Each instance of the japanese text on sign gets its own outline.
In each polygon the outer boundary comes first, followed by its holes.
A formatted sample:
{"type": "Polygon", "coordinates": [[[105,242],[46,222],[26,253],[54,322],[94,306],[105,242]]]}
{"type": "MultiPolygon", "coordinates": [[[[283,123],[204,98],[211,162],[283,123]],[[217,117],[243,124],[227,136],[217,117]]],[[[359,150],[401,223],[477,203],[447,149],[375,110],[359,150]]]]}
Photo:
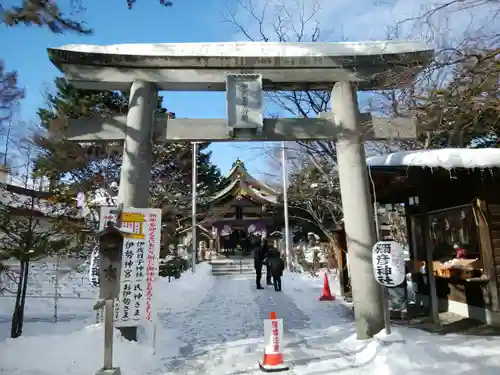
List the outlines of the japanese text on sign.
{"type": "MultiPolygon", "coordinates": [[[[129,208],[122,211],[122,226],[132,230],[134,234],[126,236],[123,242],[123,250],[119,297],[115,304],[115,322],[117,327],[134,326],[140,321],[153,321],[154,317],[153,310],[153,287],[155,279],[158,273],[161,223],[161,211],[157,209],[137,209],[129,208]]],[[[116,221],[116,216],[111,213],[112,208],[101,207],[101,223],[102,229],[107,221],[116,221]]]]}
{"type": "Polygon", "coordinates": [[[375,244],[372,251],[372,256],[374,275],[379,284],[388,287],[395,287],[401,285],[405,278],[405,265],[403,248],[396,242],[392,241],[380,241],[375,244]]]}
{"type": "Polygon", "coordinates": [[[147,269],[146,292],[146,320],[151,321],[151,316],[152,310],[151,303],[153,284],[154,280],[156,276],[157,266],[157,259],[155,259],[155,249],[157,226],[157,216],[154,212],[149,215],[148,230],[148,260],[147,269]]]}
{"type": "Polygon", "coordinates": [[[100,263],[99,252],[99,248],[96,246],[92,251],[90,265],[89,269],[90,277],[89,276],[91,286],[96,287],[100,286],[99,285],[99,275],[100,263]]]}
{"type": "Polygon", "coordinates": [[[275,354],[279,354],[282,350],[283,332],[283,319],[269,319],[264,321],[264,334],[266,346],[265,347],[265,353],[275,354]]]}
{"type": "Polygon", "coordinates": [[[227,94],[228,126],[232,128],[262,129],[263,125],[262,114],[263,101],[262,76],[254,74],[230,74],[226,76],[227,94]]]}
{"type": "Polygon", "coordinates": [[[279,338],[278,321],[276,320],[272,320],[272,334],[273,350],[275,353],[279,353],[279,338]]]}

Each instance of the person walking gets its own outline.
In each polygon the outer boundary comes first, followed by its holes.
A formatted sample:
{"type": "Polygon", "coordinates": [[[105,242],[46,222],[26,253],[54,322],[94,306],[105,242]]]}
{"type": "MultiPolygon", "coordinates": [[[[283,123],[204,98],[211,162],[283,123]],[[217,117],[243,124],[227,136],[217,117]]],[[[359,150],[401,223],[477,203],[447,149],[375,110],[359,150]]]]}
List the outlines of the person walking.
{"type": "Polygon", "coordinates": [[[264,289],[261,284],[262,271],[263,261],[267,254],[267,247],[265,242],[262,242],[254,248],[254,253],[253,251],[254,259],[254,266],[256,273],[256,288],[259,289],[264,289]]]}
{"type": "Polygon", "coordinates": [[[268,254],[267,259],[268,268],[270,272],[268,271],[272,276],[275,291],[281,291],[281,279],[285,266],[284,262],[280,255],[280,253],[276,248],[271,248],[268,254]]]}

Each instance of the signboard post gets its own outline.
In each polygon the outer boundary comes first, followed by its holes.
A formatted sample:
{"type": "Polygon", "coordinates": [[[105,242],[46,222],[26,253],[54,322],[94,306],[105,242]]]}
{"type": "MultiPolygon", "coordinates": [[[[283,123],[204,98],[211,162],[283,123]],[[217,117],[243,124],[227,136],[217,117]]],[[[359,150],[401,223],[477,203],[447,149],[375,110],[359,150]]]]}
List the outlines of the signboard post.
{"type": "Polygon", "coordinates": [[[386,333],[391,334],[390,321],[389,298],[387,288],[399,287],[405,281],[405,264],[404,251],[400,244],[394,241],[378,241],[374,246],[372,252],[372,259],[374,276],[376,280],[383,288],[384,307],[386,319],[386,333]]]}
{"type": "Polygon", "coordinates": [[[93,307],[97,310],[104,307],[104,362],[103,366],[95,375],[120,375],[120,369],[113,366],[113,310],[114,300],[119,297],[120,285],[120,271],[122,263],[122,250],[124,239],[132,232],[129,230],[115,227],[114,223],[107,223],[105,228],[99,234],[99,249],[100,261],[99,270],[100,278],[99,286],[100,292],[98,297],[102,300],[93,307]]]}
{"type": "MultiPolygon", "coordinates": [[[[142,322],[155,323],[153,292],[153,285],[158,274],[161,231],[161,209],[153,209],[123,208],[121,219],[121,228],[125,228],[132,233],[123,240],[119,293],[114,308],[114,320],[116,328],[125,327],[135,327],[142,322]]],[[[101,207],[100,220],[100,229],[104,228],[104,223],[110,221],[115,223],[117,219],[113,207],[101,207]]]]}

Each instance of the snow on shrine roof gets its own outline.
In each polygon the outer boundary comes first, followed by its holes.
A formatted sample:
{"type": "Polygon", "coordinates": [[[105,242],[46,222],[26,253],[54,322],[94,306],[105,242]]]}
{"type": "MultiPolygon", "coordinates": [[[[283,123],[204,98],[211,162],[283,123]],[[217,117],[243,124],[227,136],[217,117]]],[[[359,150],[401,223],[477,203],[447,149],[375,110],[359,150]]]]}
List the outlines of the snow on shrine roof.
{"type": "Polygon", "coordinates": [[[207,200],[211,200],[209,201],[215,200],[227,194],[238,184],[239,184],[240,180],[236,179],[237,180],[232,181],[228,186],[218,192],[207,200]]]}
{"type": "Polygon", "coordinates": [[[275,203],[277,202],[277,196],[273,195],[265,195],[263,194],[258,190],[250,186],[249,188],[252,192],[254,194],[258,197],[264,200],[266,200],[270,202],[275,203]]]}
{"type": "Polygon", "coordinates": [[[57,49],[72,52],[125,55],[182,57],[193,56],[205,57],[209,56],[260,57],[290,57],[329,56],[334,57],[358,55],[373,55],[407,53],[427,51],[431,50],[428,44],[420,41],[392,41],[341,42],[335,43],[304,43],[262,42],[226,42],[204,43],[175,43],[131,44],[99,45],[73,44],[61,46],[57,49]]]}
{"type": "MultiPolygon", "coordinates": [[[[248,183],[261,186],[265,192],[266,191],[270,195],[278,196],[281,193],[277,192],[277,191],[254,177],[249,173],[244,164],[239,158],[234,163],[227,176],[227,178],[231,178],[236,177],[235,179],[243,179],[248,183]],[[242,176],[237,176],[236,173],[241,171],[242,176]]],[[[257,192],[265,197],[268,197],[259,192],[256,188],[251,188],[256,192],[257,192]]]]}
{"type": "Polygon", "coordinates": [[[467,149],[465,148],[446,148],[448,149],[424,150],[408,151],[396,152],[391,154],[379,155],[367,158],[367,165],[370,167],[422,167],[451,169],[458,168],[472,169],[477,168],[493,168],[500,167],[500,148],[467,149]]]}
{"type": "MultiPolygon", "coordinates": [[[[226,187],[208,199],[208,201],[212,201],[217,200],[222,197],[226,195],[233,190],[236,186],[241,184],[243,182],[239,179],[235,179],[226,187]]],[[[277,201],[277,197],[273,196],[266,196],[254,189],[245,186],[245,190],[249,192],[250,196],[254,196],[262,200],[266,201],[270,203],[276,203],[277,201]]]]}

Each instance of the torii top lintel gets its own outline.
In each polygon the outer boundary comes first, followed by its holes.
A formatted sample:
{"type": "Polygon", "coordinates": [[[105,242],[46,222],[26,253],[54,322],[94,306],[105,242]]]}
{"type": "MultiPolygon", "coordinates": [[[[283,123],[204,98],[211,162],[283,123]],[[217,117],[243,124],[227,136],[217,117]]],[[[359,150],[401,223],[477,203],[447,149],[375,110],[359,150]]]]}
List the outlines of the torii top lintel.
{"type": "Polygon", "coordinates": [[[271,43],[249,42],[138,44],[127,44],[103,46],[93,45],[70,45],[48,49],[49,58],[76,87],[97,90],[128,90],[133,81],[155,82],[160,90],[181,91],[226,91],[226,74],[239,74],[246,73],[261,74],[263,79],[263,89],[268,91],[281,90],[329,90],[336,81],[357,82],[361,91],[405,85],[404,81],[388,79],[401,72],[405,80],[409,80],[428,64],[433,55],[433,50],[428,44],[417,41],[370,41],[366,42],[322,43],[271,43]]]}

